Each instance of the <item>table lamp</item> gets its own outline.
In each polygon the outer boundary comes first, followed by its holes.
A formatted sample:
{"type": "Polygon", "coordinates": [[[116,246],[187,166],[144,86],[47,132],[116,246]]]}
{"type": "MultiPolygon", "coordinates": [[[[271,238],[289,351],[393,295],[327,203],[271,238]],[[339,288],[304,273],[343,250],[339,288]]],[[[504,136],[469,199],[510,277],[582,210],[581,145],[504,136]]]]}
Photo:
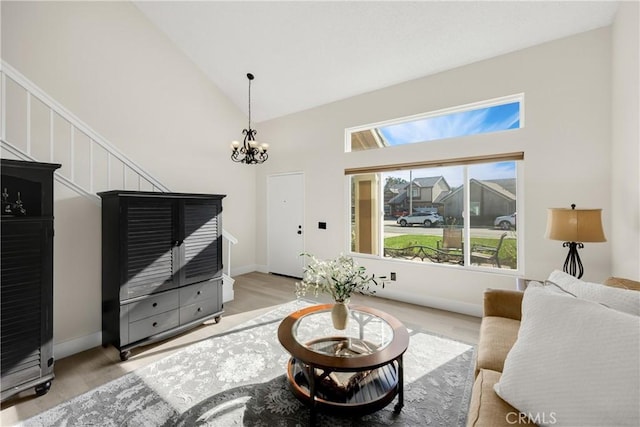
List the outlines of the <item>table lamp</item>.
{"type": "Polygon", "coordinates": [[[575,209],[576,204],[572,204],[571,209],[565,208],[548,208],[547,221],[547,225],[545,237],[552,240],[564,241],[563,247],[569,247],[569,251],[564,263],[563,271],[576,277],[581,278],[584,272],[583,266],[578,253],[578,248],[584,248],[583,242],[602,242],[606,241],[602,226],[601,213],[602,209],[575,209]]]}

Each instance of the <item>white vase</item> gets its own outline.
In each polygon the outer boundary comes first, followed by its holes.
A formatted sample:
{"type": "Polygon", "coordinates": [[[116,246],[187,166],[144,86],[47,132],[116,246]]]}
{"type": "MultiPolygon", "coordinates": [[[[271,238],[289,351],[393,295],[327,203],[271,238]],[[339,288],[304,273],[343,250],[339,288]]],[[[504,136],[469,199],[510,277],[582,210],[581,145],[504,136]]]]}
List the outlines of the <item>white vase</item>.
{"type": "Polygon", "coordinates": [[[338,330],[342,330],[346,329],[348,321],[349,315],[348,301],[342,302],[336,301],[333,307],[331,312],[331,316],[334,328],[338,330]]]}

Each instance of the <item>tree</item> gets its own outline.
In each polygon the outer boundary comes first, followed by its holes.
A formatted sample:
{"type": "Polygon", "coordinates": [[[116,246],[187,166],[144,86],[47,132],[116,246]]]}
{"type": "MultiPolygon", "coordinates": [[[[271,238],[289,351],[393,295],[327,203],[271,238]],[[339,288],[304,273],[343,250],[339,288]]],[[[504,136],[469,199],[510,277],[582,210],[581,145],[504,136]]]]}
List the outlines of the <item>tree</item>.
{"type": "Polygon", "coordinates": [[[399,177],[388,176],[386,179],[384,187],[386,191],[389,187],[400,184],[408,184],[408,181],[403,178],[399,177]]]}

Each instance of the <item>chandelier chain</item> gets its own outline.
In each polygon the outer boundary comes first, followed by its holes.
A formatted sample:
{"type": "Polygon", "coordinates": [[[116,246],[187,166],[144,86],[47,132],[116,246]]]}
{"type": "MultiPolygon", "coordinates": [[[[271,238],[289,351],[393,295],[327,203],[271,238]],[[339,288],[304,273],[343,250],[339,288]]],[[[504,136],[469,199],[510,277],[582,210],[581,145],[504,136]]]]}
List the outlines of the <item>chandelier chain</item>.
{"type": "Polygon", "coordinates": [[[251,85],[252,77],[254,77],[250,74],[248,74],[249,78],[248,95],[248,128],[251,129],[251,85]]]}

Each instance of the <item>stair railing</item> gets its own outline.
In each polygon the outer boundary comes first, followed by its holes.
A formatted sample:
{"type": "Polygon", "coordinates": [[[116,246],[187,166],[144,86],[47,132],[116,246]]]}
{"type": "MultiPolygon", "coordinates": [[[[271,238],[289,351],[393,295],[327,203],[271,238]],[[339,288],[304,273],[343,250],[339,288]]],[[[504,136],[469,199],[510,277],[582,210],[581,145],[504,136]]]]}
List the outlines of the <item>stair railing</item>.
{"type": "MultiPolygon", "coordinates": [[[[170,192],[170,190],[156,178],[152,176],[108,141],[5,61],[0,62],[0,140],[2,149],[22,160],[57,163],[62,163],[62,168],[55,172],[55,179],[100,206],[101,200],[95,193],[118,186],[126,190],[170,192]],[[48,117],[47,130],[47,138],[32,138],[37,125],[33,123],[34,106],[37,102],[44,108],[48,117]],[[14,120],[24,127],[14,131],[22,137],[11,140],[7,127],[8,103],[13,101],[16,105],[10,105],[14,120]],[[62,124],[68,130],[69,138],[56,138],[56,130],[62,124]],[[88,165],[88,182],[79,179],[79,167],[88,165]],[[88,143],[88,147],[82,147],[81,141],[88,143]],[[100,176],[100,168],[106,176],[100,176]],[[58,161],[63,157],[68,161],[58,161]]],[[[227,279],[232,285],[231,272],[231,247],[238,242],[236,238],[224,229],[223,237],[227,242],[227,279]]]]}
{"type": "Polygon", "coordinates": [[[0,137],[3,148],[17,157],[25,160],[60,163],[64,165],[56,174],[59,181],[94,201],[99,202],[96,192],[112,188],[116,179],[123,189],[167,192],[168,188],[157,179],[148,173],[85,123],[3,60],[0,69],[0,82],[2,94],[0,121],[0,137]],[[35,101],[44,107],[48,116],[48,134],[46,140],[32,137],[34,129],[33,118],[35,101]],[[24,129],[15,129],[16,133],[24,137],[24,141],[10,140],[7,121],[9,89],[14,96],[17,107],[25,106],[21,115],[17,110],[20,108],[12,108],[12,113],[17,115],[15,122],[24,125],[24,129]],[[97,157],[98,150],[106,157],[106,165],[102,165],[105,176],[102,176],[103,188],[98,188],[97,180],[100,161],[97,157]],[[79,165],[88,166],[88,182],[82,182],[77,178],[79,165]],[[56,132],[61,125],[68,134],[68,138],[56,138],[56,132]],[[80,147],[80,139],[88,143],[88,147],[80,147]],[[58,161],[61,157],[69,161],[58,161]],[[84,154],[84,159],[79,156],[84,154]]]}

